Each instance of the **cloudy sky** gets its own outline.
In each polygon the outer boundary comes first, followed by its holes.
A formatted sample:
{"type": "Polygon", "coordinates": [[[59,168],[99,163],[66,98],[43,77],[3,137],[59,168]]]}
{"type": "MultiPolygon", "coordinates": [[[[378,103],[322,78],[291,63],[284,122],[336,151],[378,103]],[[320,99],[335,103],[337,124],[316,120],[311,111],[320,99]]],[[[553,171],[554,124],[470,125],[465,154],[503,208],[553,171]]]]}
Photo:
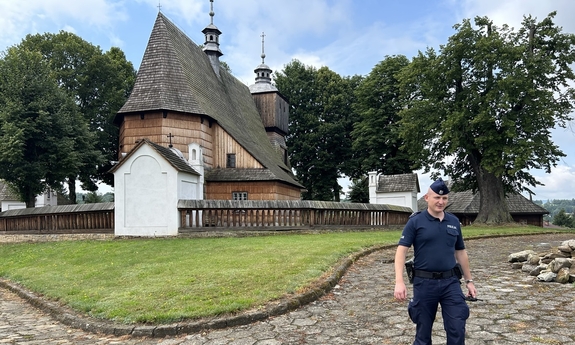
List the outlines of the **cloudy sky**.
{"type": "MultiPolygon", "coordinates": [[[[261,63],[261,34],[265,33],[265,62],[274,70],[280,70],[294,58],[317,67],[326,66],[343,76],[368,74],[375,65],[387,55],[402,54],[410,58],[420,50],[444,44],[454,32],[452,26],[463,19],[486,15],[498,25],[507,24],[517,28],[525,14],[542,19],[550,12],[557,11],[556,22],[566,32],[575,33],[575,21],[571,18],[575,11],[575,1],[569,0],[289,0],[214,0],[214,23],[223,33],[220,39],[223,61],[227,62],[235,76],[248,85],[254,83],[253,69],[261,63]]],[[[74,33],[105,51],[114,46],[120,47],[134,66],[138,68],[159,9],[196,43],[203,44],[202,29],[210,23],[210,0],[0,0],[0,51],[19,43],[26,35],[64,30],[74,33]]],[[[536,188],[534,199],[575,199],[575,121],[566,129],[558,128],[553,131],[553,139],[567,155],[549,175],[539,171],[532,172],[546,186],[536,188]]],[[[420,184],[425,191],[430,182],[428,176],[420,174],[420,184]]]]}

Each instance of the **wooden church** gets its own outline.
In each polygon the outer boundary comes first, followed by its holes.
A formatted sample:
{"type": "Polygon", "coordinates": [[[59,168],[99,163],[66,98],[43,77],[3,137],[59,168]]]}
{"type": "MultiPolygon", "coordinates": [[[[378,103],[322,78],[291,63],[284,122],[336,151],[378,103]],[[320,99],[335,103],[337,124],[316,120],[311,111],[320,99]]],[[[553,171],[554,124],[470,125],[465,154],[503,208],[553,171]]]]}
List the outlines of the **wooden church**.
{"type": "Polygon", "coordinates": [[[169,148],[191,164],[199,176],[203,191],[193,194],[200,199],[239,200],[298,200],[304,187],[298,182],[292,172],[288,159],[285,137],[288,131],[289,104],[271,83],[271,70],[265,63],[262,45],[262,64],[255,69],[256,83],[249,88],[222,67],[219,59],[223,54],[220,49],[220,31],[214,24],[213,0],[211,0],[211,22],[203,31],[206,40],[201,48],[159,11],[137,75],[136,83],[128,100],[115,116],[114,123],[120,127],[119,141],[120,153],[119,162],[113,171],[116,175],[126,158],[134,156],[132,151],[140,148],[144,142],[153,149],[149,152],[160,152],[157,146],[169,148]]]}

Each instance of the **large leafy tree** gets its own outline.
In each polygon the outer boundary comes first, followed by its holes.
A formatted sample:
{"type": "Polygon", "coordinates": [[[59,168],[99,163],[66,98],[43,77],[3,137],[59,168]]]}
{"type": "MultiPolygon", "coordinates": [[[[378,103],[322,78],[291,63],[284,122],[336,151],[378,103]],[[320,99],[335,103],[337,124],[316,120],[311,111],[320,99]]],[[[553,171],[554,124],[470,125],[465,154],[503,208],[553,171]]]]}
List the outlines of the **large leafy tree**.
{"type": "Polygon", "coordinates": [[[388,56],[374,67],[368,76],[360,83],[355,92],[356,98],[354,108],[359,117],[359,121],[354,124],[354,128],[351,133],[353,141],[354,163],[346,173],[353,178],[359,178],[369,171],[376,171],[386,174],[397,174],[411,172],[415,166],[415,162],[402,147],[404,143],[399,134],[399,112],[404,105],[400,96],[398,73],[405,67],[409,65],[409,60],[404,56],[388,56]]]}
{"type": "Polygon", "coordinates": [[[87,155],[91,148],[92,157],[98,157],[98,152],[92,149],[91,143],[93,136],[74,102],[60,87],[53,77],[50,67],[40,53],[17,47],[11,47],[0,61],[0,178],[4,179],[18,194],[27,207],[34,207],[36,195],[40,194],[48,188],[60,190],[66,177],[77,171],[83,163],[83,154],[87,155]]]}
{"type": "Polygon", "coordinates": [[[540,22],[530,16],[525,17],[519,30],[515,31],[507,26],[497,27],[486,17],[476,17],[474,27],[469,19],[455,26],[456,32],[437,54],[432,48],[418,55],[402,72],[400,78],[406,99],[406,108],[401,111],[401,133],[411,154],[420,161],[427,170],[434,169],[442,171],[453,179],[456,188],[472,188],[480,192],[480,209],[476,223],[500,223],[512,221],[505,199],[507,192],[526,191],[540,183],[529,173],[529,169],[543,169],[548,172],[564,154],[550,139],[550,130],[558,126],[565,127],[573,109],[575,92],[569,84],[575,78],[571,66],[575,59],[575,35],[563,33],[553,22],[554,12],[540,22]]]}
{"type": "Polygon", "coordinates": [[[354,118],[352,107],[354,101],[353,90],[359,82],[360,77],[353,77],[343,78],[326,67],[318,69],[303,65],[299,60],[293,60],[280,72],[275,75],[275,82],[278,89],[290,102],[290,113],[289,134],[286,139],[288,143],[288,151],[291,164],[300,182],[305,186],[307,190],[302,197],[309,200],[332,200],[339,201],[342,189],[338,182],[338,178],[342,176],[343,167],[351,157],[351,139],[350,134],[354,118]]]}
{"type": "Polygon", "coordinates": [[[95,46],[72,33],[62,31],[56,34],[48,33],[27,36],[20,45],[22,48],[40,52],[49,65],[55,78],[63,90],[73,99],[95,136],[94,146],[102,155],[101,159],[91,156],[87,153],[79,170],[68,177],[70,199],[75,203],[75,182],[78,177],[82,183],[82,187],[87,190],[93,191],[97,190],[96,181],[103,181],[113,186],[113,177],[108,172],[112,166],[112,161],[117,160],[118,154],[118,127],[113,124],[113,117],[125,102],[134,85],[136,73],[132,63],[126,60],[124,53],[118,48],[112,48],[104,54],[99,47],[95,46]]]}

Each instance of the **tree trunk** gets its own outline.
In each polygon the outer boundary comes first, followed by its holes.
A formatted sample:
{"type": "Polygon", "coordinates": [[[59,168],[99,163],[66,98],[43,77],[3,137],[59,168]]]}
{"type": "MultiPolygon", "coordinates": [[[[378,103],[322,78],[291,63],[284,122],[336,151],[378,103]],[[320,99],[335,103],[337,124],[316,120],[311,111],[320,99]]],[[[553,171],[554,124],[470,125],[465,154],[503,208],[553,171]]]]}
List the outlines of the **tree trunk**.
{"type": "Polygon", "coordinates": [[[474,222],[475,224],[479,223],[486,224],[496,224],[513,223],[513,219],[510,214],[504,193],[503,183],[501,179],[491,173],[486,172],[480,168],[477,178],[480,197],[480,203],[479,212],[474,222]]]}
{"type": "Polygon", "coordinates": [[[31,190],[27,189],[26,188],[25,195],[25,199],[24,201],[26,205],[26,208],[34,208],[36,204],[36,195],[31,190]]]}
{"type": "Polygon", "coordinates": [[[76,204],[77,203],[76,196],[76,185],[75,187],[76,177],[74,176],[69,176],[68,178],[69,198],[69,199],[72,204],[76,204]]]}

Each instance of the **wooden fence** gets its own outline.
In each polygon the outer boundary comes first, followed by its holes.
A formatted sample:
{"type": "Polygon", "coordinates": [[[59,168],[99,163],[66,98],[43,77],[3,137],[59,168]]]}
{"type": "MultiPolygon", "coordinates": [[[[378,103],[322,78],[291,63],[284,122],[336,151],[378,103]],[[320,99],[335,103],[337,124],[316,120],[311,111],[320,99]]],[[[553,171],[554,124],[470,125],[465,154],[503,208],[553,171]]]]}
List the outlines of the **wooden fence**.
{"type": "MultiPolygon", "coordinates": [[[[380,205],[311,201],[241,201],[219,200],[179,200],[178,207],[180,218],[180,232],[193,231],[206,231],[222,229],[253,230],[275,230],[347,228],[364,228],[394,226],[400,226],[406,223],[411,212],[411,208],[389,205],[380,205]]],[[[72,233],[114,233],[114,202],[92,204],[51,206],[11,210],[0,213],[0,234],[41,234],[72,233]]]]}
{"type": "Polygon", "coordinates": [[[237,229],[268,229],[272,230],[324,228],[335,227],[345,228],[352,227],[365,228],[404,225],[412,212],[410,208],[398,206],[314,201],[304,201],[300,200],[288,201],[268,201],[264,200],[242,201],[220,200],[179,200],[178,207],[180,214],[180,231],[201,230],[208,230],[216,228],[237,229]]]}
{"type": "Polygon", "coordinates": [[[114,202],[101,203],[74,205],[48,206],[35,208],[28,208],[5,211],[0,213],[0,234],[43,234],[66,233],[114,233],[114,202]]]}

